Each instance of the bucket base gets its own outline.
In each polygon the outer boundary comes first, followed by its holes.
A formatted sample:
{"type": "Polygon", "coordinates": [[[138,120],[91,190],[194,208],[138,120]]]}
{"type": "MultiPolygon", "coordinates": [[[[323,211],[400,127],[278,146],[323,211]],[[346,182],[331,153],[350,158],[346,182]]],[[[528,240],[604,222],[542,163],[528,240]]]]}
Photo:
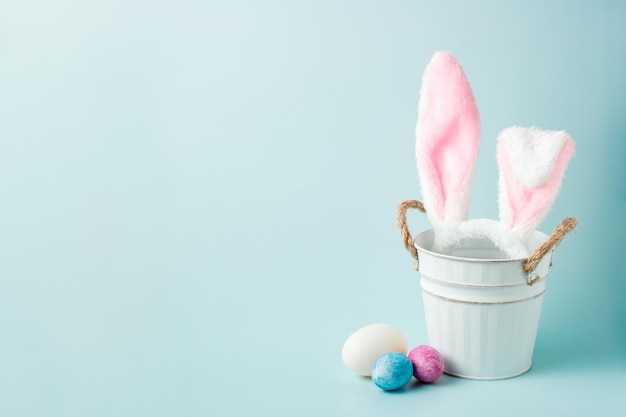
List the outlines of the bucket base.
{"type": "Polygon", "coordinates": [[[465,375],[457,374],[452,372],[444,371],[444,373],[451,376],[460,378],[464,379],[475,380],[488,381],[501,380],[513,378],[524,374],[530,370],[532,365],[522,371],[514,374],[505,376],[501,376],[491,377],[488,376],[484,377],[480,377],[465,375]]]}

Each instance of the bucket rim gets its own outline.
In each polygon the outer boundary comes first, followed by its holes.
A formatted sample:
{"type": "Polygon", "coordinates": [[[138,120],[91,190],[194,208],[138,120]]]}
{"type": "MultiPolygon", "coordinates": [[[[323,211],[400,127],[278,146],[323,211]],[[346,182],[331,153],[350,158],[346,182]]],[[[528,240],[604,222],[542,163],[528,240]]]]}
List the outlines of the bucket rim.
{"type": "MultiPolygon", "coordinates": [[[[529,257],[511,258],[496,258],[490,259],[465,257],[446,254],[444,254],[430,250],[418,245],[417,240],[420,237],[430,232],[434,234],[434,229],[430,228],[422,231],[413,237],[413,244],[418,251],[424,252],[432,256],[445,259],[462,262],[485,263],[520,263],[526,261],[529,257]]],[[[546,233],[536,230],[532,234],[537,235],[541,238],[541,242],[537,246],[546,241],[549,237],[546,233]]],[[[534,248],[530,251],[534,250],[534,248]]]]}

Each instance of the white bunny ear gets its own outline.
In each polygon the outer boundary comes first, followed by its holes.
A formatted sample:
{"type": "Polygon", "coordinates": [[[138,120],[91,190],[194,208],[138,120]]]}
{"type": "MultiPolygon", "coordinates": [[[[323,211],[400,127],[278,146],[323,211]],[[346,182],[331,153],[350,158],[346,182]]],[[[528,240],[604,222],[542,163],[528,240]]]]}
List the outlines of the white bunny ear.
{"type": "Polygon", "coordinates": [[[552,206],[558,192],[564,172],[575,148],[575,143],[565,131],[550,131],[533,128],[510,127],[502,131],[498,137],[497,158],[500,173],[499,182],[499,203],[500,217],[502,224],[524,242],[545,217],[552,206]]]}
{"type": "Polygon", "coordinates": [[[454,57],[446,52],[436,52],[424,72],[419,104],[416,131],[416,155],[423,199],[430,221],[435,229],[463,221],[467,218],[474,168],[478,150],[480,130],[479,115],[470,86],[460,65],[454,57]]]}

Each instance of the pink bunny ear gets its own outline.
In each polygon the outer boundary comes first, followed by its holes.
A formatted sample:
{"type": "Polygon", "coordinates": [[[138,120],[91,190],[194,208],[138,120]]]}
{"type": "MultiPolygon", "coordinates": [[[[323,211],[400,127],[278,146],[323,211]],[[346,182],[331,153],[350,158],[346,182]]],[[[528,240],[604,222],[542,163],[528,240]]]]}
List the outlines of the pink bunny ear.
{"type": "Polygon", "coordinates": [[[431,222],[434,226],[466,220],[467,215],[475,162],[478,151],[480,128],[479,115],[470,86],[460,65],[454,57],[446,52],[436,52],[424,72],[420,97],[416,130],[416,155],[424,204],[431,222]]]}
{"type": "Polygon", "coordinates": [[[499,200],[500,218],[506,227],[524,240],[534,231],[550,210],[556,197],[566,168],[575,148],[575,143],[565,131],[548,131],[535,128],[526,128],[512,127],[501,132],[498,138],[497,159],[500,173],[499,184],[499,200]]]}

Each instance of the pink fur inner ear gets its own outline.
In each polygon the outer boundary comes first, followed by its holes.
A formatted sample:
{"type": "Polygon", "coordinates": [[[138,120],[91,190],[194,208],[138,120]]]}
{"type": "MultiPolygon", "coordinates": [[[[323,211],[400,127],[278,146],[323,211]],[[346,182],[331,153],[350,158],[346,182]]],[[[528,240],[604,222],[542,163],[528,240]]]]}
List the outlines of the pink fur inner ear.
{"type": "Polygon", "coordinates": [[[510,157],[501,143],[498,144],[497,160],[502,177],[506,195],[506,202],[500,202],[507,205],[509,212],[507,218],[503,218],[510,230],[531,224],[535,227],[540,222],[550,209],[558,193],[562,178],[568,163],[574,151],[575,143],[568,137],[562,147],[556,160],[551,174],[548,180],[540,186],[530,189],[525,187],[516,177],[510,157]]]}
{"type": "Polygon", "coordinates": [[[445,52],[438,52],[434,56],[424,72],[418,112],[419,116],[416,128],[416,154],[424,201],[430,217],[441,222],[463,221],[467,216],[474,166],[478,151],[480,128],[479,116],[471,89],[460,65],[453,56],[445,52]]]}

